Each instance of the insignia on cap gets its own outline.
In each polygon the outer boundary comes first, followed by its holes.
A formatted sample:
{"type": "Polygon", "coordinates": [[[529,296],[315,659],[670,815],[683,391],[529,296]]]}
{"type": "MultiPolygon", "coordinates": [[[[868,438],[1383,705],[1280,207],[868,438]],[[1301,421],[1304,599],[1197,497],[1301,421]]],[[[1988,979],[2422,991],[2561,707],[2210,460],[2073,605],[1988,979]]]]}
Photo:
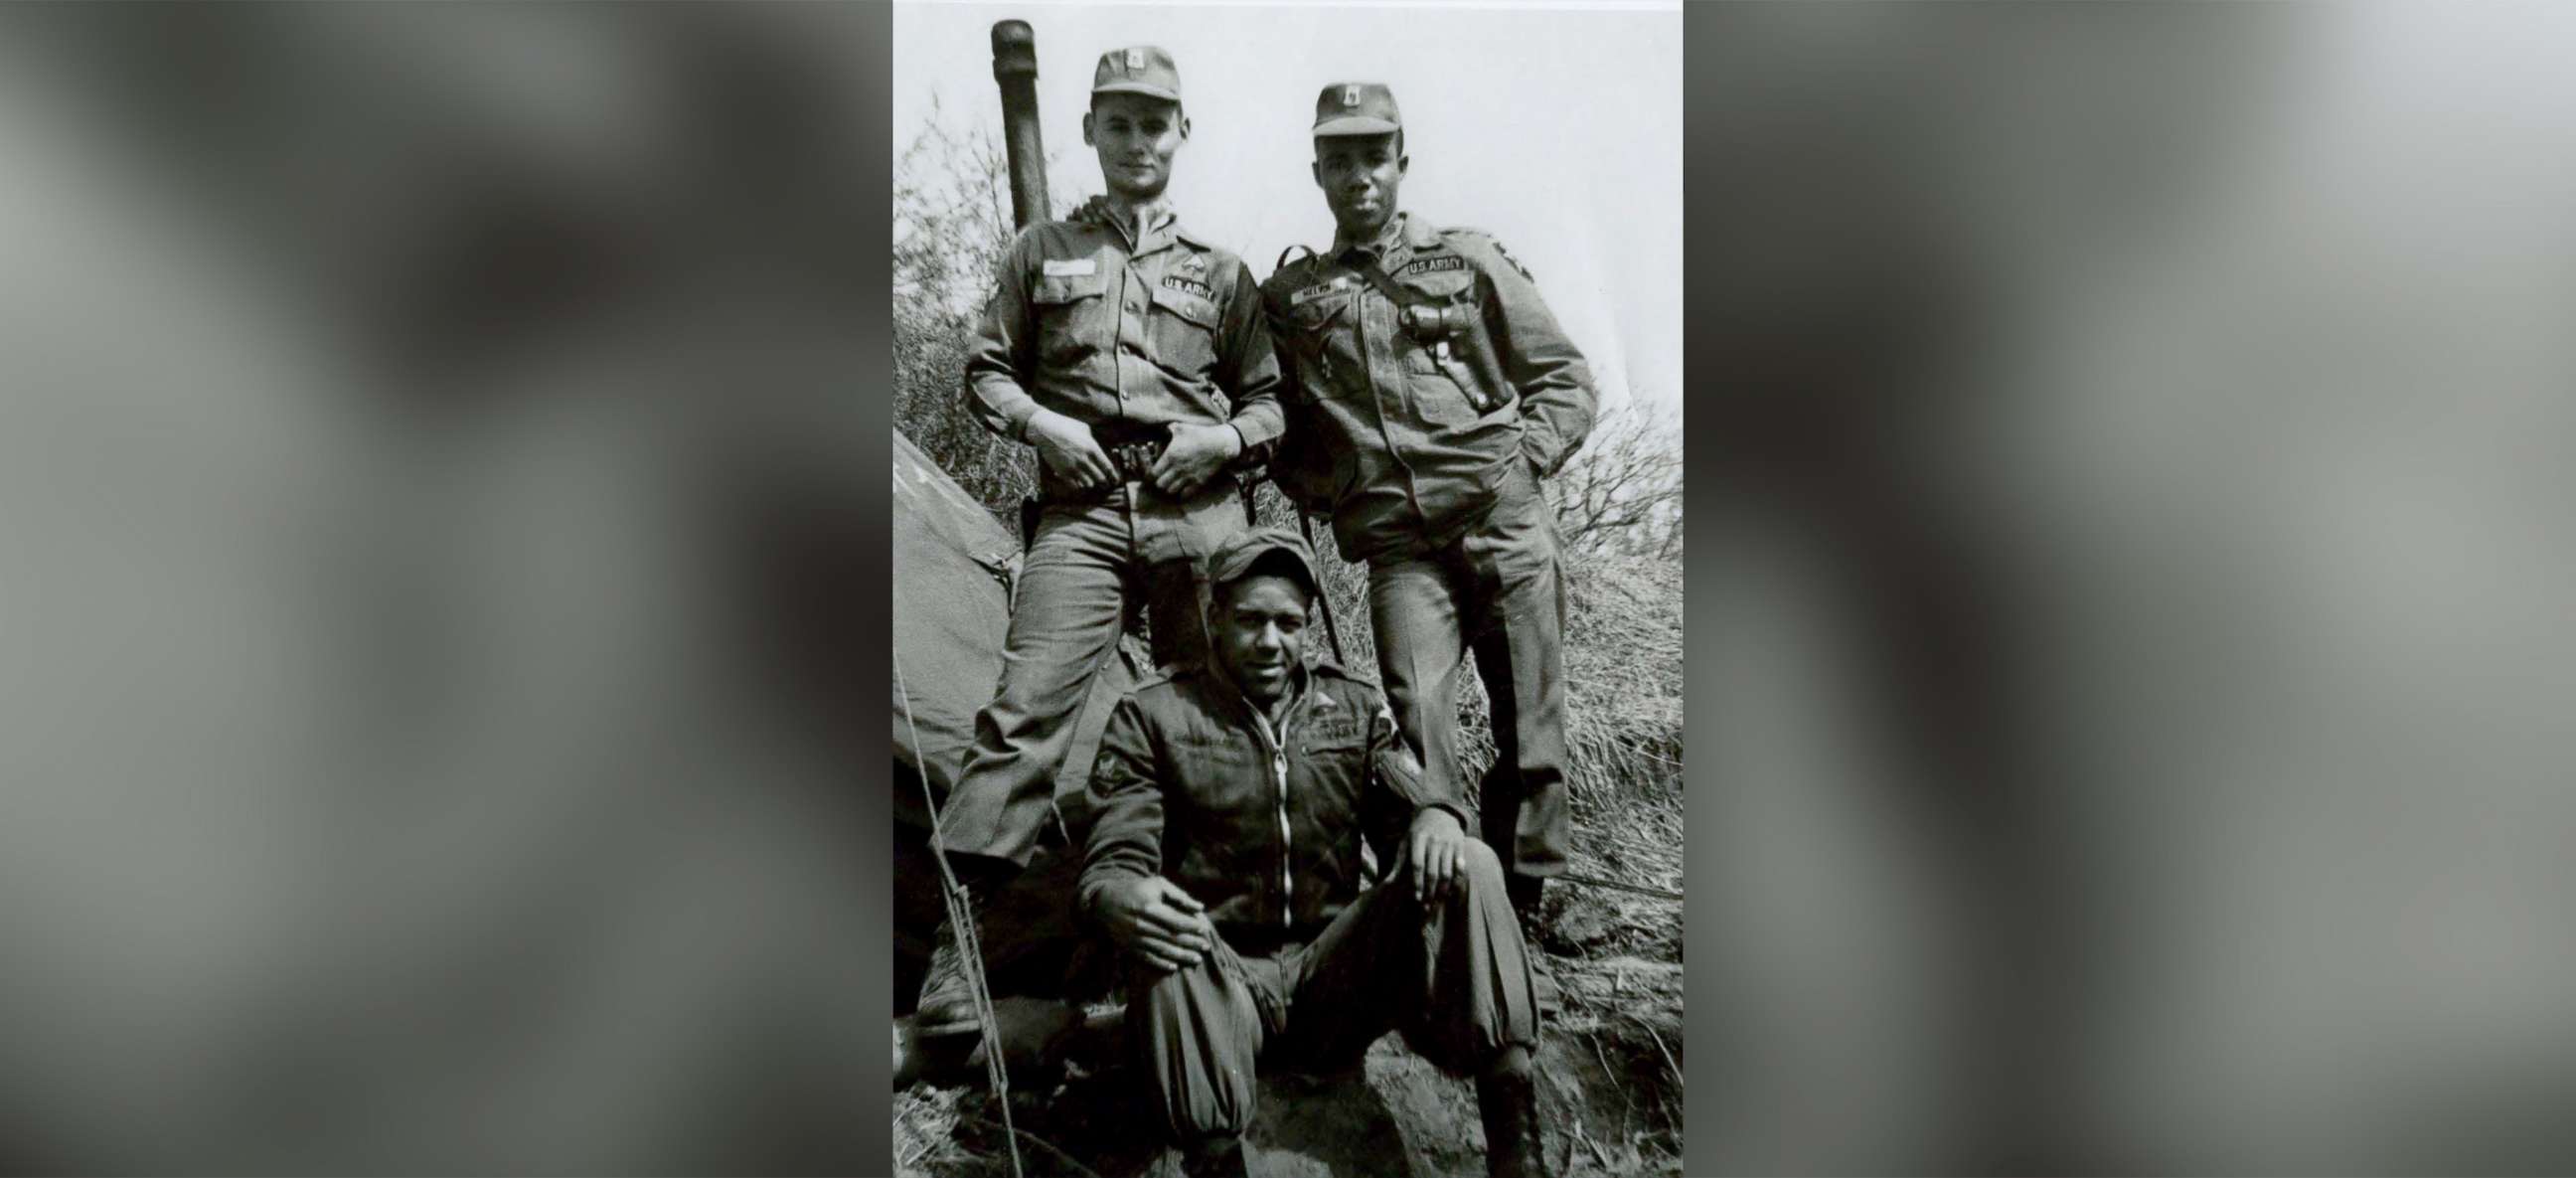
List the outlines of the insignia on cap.
{"type": "Polygon", "coordinates": [[[1344,85],[1340,93],[1340,105],[1347,107],[1356,107],[1359,102],[1359,87],[1355,85],[1344,85]]]}
{"type": "Polygon", "coordinates": [[[1141,49],[1132,48],[1125,50],[1124,57],[1125,68],[1131,72],[1141,69],[1143,65],[1143,55],[1141,49]]]}

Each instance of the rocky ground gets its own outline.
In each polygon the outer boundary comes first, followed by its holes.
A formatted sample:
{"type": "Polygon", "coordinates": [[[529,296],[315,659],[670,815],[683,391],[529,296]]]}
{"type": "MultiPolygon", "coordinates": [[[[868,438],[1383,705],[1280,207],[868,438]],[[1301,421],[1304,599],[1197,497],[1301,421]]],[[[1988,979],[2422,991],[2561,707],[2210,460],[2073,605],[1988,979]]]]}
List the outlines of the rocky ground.
{"type": "MultiPolygon", "coordinates": [[[[1679,904],[1656,897],[1597,888],[1559,887],[1549,896],[1557,930],[1581,934],[1597,946],[1641,942],[1670,947],[1671,961],[1601,950],[1553,933],[1547,947],[1566,1006],[1546,1027],[1540,1058],[1550,1155],[1566,1175],[1676,1175],[1681,1172],[1683,1071],[1683,978],[1678,956],[1679,904]]],[[[1263,1178],[1351,1178],[1362,1175],[1463,1178],[1484,1173],[1482,1136],[1471,1083],[1436,1072],[1390,1035],[1372,1047],[1359,1074],[1337,1077],[1265,1076],[1262,1112],[1246,1138],[1252,1171],[1263,1178]]],[[[1119,1061],[1115,1007],[1102,1006],[1057,1038],[1046,1059],[1023,1059],[1011,1074],[1010,1110],[1023,1174],[1129,1178],[1167,1173],[1151,1112],[1133,1098],[1139,1086],[1119,1061]]],[[[976,1068],[950,1071],[946,1087],[919,1081],[897,1095],[897,1161],[903,1178],[1000,1178],[1012,1172],[999,1103],[976,1068]]]]}

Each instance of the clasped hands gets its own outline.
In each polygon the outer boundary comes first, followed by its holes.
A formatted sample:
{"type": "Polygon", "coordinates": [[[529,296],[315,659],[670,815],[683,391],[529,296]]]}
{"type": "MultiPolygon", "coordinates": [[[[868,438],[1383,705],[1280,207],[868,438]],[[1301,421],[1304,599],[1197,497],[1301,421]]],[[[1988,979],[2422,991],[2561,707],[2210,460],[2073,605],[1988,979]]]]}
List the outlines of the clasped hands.
{"type": "MultiPolygon", "coordinates": [[[[1154,487],[1174,499],[1192,495],[1205,486],[1242,452],[1242,438],[1232,426],[1223,423],[1210,425],[1179,424],[1169,427],[1171,439],[1148,473],[1154,487]]],[[[1117,466],[1086,424],[1066,415],[1041,408],[1030,418],[1024,433],[1048,469],[1083,490],[1100,489],[1120,481],[1117,466]]]]}

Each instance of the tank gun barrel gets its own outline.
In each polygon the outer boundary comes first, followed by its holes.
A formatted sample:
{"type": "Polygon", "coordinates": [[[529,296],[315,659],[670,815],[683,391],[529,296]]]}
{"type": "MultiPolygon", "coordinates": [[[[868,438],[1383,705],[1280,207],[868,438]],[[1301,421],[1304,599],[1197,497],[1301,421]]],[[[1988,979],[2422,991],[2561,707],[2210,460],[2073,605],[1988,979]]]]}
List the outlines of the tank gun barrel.
{"type": "Polygon", "coordinates": [[[1038,73],[1033,31],[1027,22],[1015,19],[998,21],[991,29],[994,74],[1001,93],[1007,158],[1015,227],[1024,228],[1048,215],[1044,155],[1041,140],[1035,82],[1038,73]]]}

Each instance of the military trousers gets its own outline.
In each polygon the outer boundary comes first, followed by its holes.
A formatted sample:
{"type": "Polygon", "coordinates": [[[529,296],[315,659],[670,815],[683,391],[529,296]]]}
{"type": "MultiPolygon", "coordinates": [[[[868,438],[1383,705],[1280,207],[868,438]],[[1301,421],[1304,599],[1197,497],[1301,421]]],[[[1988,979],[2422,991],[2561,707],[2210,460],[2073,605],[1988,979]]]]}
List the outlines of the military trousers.
{"type": "Polygon", "coordinates": [[[1128,482],[1092,500],[1048,503],[1043,509],[1019,572],[998,692],[976,718],[974,745],[940,818],[942,838],[951,853],[1026,866],[1053,811],[1054,784],[1097,675],[1110,657],[1133,609],[1146,609],[1153,655],[1158,664],[1191,664],[1208,657],[1206,554],[1247,524],[1235,483],[1221,478],[1213,488],[1183,502],[1167,498],[1147,484],[1128,482]]]}
{"type": "Polygon", "coordinates": [[[1244,1131],[1255,1110],[1259,1064],[1327,1075],[1355,1067],[1370,1044],[1389,1030],[1400,1030],[1415,1051],[1451,1074],[1475,1075],[1510,1045],[1537,1047],[1538,1013],[1528,958],[1495,853],[1472,839],[1451,892],[1426,908],[1414,898],[1409,881],[1393,880],[1365,892],[1310,941],[1259,954],[1240,953],[1224,943],[1196,967],[1139,979],[1130,992],[1127,1025],[1173,1143],[1187,1145],[1244,1131]]]}
{"type": "Polygon", "coordinates": [[[1486,516],[1453,539],[1405,555],[1371,561],[1369,590],[1381,678],[1400,731],[1420,752],[1433,779],[1464,782],[1456,708],[1466,653],[1471,650],[1489,699],[1497,752],[1479,792],[1481,834],[1500,856],[1506,873],[1528,887],[1565,871],[1570,840],[1562,642],[1567,602],[1552,515],[1530,467],[1516,462],[1486,516]]]}

